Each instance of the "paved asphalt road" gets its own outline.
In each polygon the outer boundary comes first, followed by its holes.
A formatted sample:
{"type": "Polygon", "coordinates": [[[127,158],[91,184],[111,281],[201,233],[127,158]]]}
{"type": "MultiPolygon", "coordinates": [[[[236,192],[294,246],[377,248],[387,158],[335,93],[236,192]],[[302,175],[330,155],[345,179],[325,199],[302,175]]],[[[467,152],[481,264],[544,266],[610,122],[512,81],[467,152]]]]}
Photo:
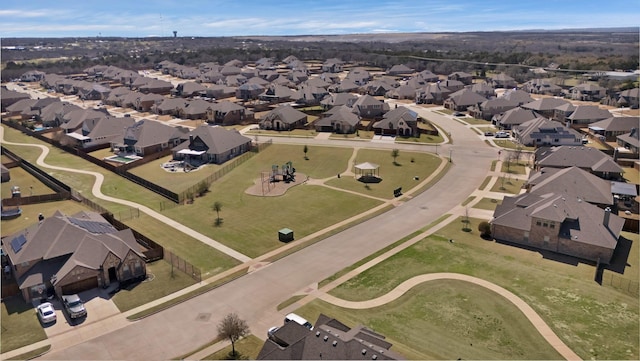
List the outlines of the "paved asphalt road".
{"type": "MultiPolygon", "coordinates": [[[[152,359],[169,359],[191,351],[216,337],[216,325],[228,312],[235,312],[249,323],[252,333],[264,339],[268,327],[282,323],[283,315],[276,310],[276,306],[296,293],[348,266],[368,255],[425,226],[464,201],[470,193],[480,185],[488,173],[491,161],[497,158],[497,151],[484,143],[480,136],[451,118],[429,112],[427,117],[452,135],[455,145],[443,145],[438,147],[438,152],[447,158],[451,149],[453,165],[443,179],[425,192],[392,210],[333,236],[214,290],[118,330],[63,350],[53,350],[42,359],[127,359],[131,360],[152,359]]],[[[419,149],[433,151],[435,147],[421,145],[375,144],[362,143],[363,148],[369,146],[395,148],[402,150],[419,149]]],[[[307,139],[285,138],[274,138],[274,142],[305,143],[318,143],[307,139]]],[[[327,144],[353,146],[354,142],[329,140],[327,144]]]]}

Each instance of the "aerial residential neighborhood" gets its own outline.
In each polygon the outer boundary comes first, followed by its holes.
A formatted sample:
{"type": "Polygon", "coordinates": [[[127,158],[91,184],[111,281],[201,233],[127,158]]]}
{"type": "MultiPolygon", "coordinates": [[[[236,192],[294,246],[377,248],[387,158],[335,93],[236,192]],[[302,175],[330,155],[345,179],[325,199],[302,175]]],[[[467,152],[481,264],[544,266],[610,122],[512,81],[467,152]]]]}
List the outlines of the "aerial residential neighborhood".
{"type": "Polygon", "coordinates": [[[178,30],[165,37],[20,37],[3,39],[2,102],[2,345],[2,359],[559,359],[635,359],[639,358],[640,243],[640,120],[638,80],[637,33],[624,28],[618,31],[445,33],[335,35],[215,37],[179,36],[178,30]],[[589,47],[564,49],[556,39],[591,38],[589,47]],[[521,52],[508,44],[526,44],[521,52]],[[592,54],[611,53],[596,61],[592,54]]]}

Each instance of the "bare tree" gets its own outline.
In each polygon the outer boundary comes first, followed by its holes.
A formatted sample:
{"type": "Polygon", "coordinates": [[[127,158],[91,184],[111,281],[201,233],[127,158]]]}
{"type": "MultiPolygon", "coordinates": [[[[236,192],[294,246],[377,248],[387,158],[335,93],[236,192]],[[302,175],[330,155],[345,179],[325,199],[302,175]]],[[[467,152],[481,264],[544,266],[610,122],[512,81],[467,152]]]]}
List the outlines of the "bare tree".
{"type": "Polygon", "coordinates": [[[232,344],[232,355],[235,359],[236,355],[235,346],[235,342],[249,333],[249,328],[245,320],[240,319],[236,313],[230,313],[221,320],[217,327],[218,335],[221,338],[229,339],[232,344]]]}

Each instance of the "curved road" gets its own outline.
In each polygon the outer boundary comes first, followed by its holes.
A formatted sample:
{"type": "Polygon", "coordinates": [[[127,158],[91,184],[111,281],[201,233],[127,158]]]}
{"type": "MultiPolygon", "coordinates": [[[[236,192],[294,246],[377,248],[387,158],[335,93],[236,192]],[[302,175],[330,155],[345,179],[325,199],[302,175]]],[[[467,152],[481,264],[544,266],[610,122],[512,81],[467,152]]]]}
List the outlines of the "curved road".
{"type": "MultiPolygon", "coordinates": [[[[440,181],[423,193],[387,212],[292,254],[232,282],[166,310],[117,330],[70,347],[54,348],[42,358],[49,359],[168,359],[192,351],[216,337],[216,325],[228,313],[235,312],[248,322],[254,334],[261,335],[271,326],[281,324],[282,316],[276,309],[277,305],[299,291],[312,287],[319,281],[432,222],[464,201],[485,179],[492,160],[496,159],[496,150],[486,145],[480,137],[460,123],[435,113],[425,111],[429,119],[453,136],[454,145],[447,144],[438,146],[439,153],[447,158],[451,155],[453,165],[440,181]]],[[[368,147],[423,151],[435,151],[434,146],[379,143],[373,144],[363,143],[362,147],[368,147]]],[[[329,140],[312,142],[340,146],[353,147],[354,143],[349,141],[329,140]]],[[[285,138],[274,138],[274,142],[284,142],[298,144],[309,143],[309,139],[285,138]]],[[[415,107],[421,113],[425,110],[415,107]]]]}

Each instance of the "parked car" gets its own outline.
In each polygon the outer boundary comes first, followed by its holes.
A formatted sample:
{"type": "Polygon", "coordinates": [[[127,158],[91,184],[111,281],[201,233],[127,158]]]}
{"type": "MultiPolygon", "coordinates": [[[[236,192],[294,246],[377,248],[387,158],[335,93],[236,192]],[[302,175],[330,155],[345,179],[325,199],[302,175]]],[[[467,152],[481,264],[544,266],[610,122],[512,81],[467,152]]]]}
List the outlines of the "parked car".
{"type": "Polygon", "coordinates": [[[484,136],[491,137],[489,136],[494,136],[494,133],[492,132],[486,132],[485,131],[484,136]]]}
{"type": "Polygon", "coordinates": [[[461,112],[455,112],[454,111],[453,116],[461,117],[465,116],[465,114],[461,112]]]}
{"type": "Polygon", "coordinates": [[[510,136],[510,134],[508,132],[500,131],[495,134],[495,138],[509,138],[510,136]]]}
{"type": "Polygon", "coordinates": [[[80,298],[76,293],[72,295],[62,295],[62,303],[70,318],[74,319],[84,317],[88,314],[83,303],[80,298]]]}
{"type": "Polygon", "coordinates": [[[58,319],[57,318],[55,311],[52,304],[48,302],[44,302],[37,306],[36,309],[38,317],[43,324],[54,322],[58,319]]]}

